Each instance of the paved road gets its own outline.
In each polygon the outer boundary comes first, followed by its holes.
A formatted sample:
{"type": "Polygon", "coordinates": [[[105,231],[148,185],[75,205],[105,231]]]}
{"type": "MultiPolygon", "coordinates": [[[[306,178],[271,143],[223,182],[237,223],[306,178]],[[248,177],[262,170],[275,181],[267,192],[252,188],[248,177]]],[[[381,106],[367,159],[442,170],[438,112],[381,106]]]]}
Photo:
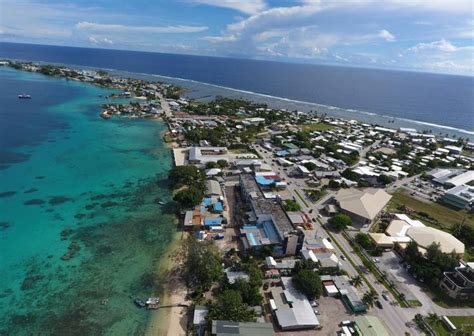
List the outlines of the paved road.
{"type": "Polygon", "coordinates": [[[164,113],[167,117],[171,117],[173,116],[173,112],[172,112],[170,107],[167,101],[163,96],[162,94],[158,92],[157,95],[159,97],[160,101],[161,107],[164,113]]]}

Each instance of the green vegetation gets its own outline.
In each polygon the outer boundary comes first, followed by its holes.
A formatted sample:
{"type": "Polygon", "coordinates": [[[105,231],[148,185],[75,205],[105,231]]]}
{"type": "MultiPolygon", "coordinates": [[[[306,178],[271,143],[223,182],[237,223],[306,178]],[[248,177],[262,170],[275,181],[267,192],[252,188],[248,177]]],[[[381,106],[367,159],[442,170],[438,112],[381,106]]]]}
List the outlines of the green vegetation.
{"type": "Polygon", "coordinates": [[[474,316],[448,316],[451,322],[455,325],[458,330],[454,333],[449,331],[438,315],[434,314],[430,314],[425,318],[425,322],[435,331],[437,336],[448,336],[453,335],[458,336],[470,336],[474,331],[474,316]]]}
{"type": "Polygon", "coordinates": [[[426,224],[443,229],[448,229],[452,226],[463,223],[474,229],[474,215],[470,214],[463,210],[455,210],[453,209],[438,203],[426,203],[407,195],[405,189],[399,189],[393,194],[388,206],[389,210],[399,209],[404,210],[411,210],[415,212],[410,214],[411,217],[417,217],[426,224]],[[427,217],[426,214],[430,214],[427,217]]]}
{"type": "Polygon", "coordinates": [[[329,219],[328,223],[331,227],[337,231],[341,231],[345,229],[347,227],[352,225],[352,221],[350,217],[347,215],[343,214],[339,214],[329,219]]]}
{"type": "Polygon", "coordinates": [[[191,234],[184,243],[181,251],[183,260],[185,261],[183,276],[188,287],[193,289],[196,293],[202,293],[210,289],[212,284],[219,281],[223,276],[223,271],[218,250],[213,241],[206,241],[202,242],[198,241],[191,234]]]}
{"type": "Polygon", "coordinates": [[[310,124],[304,124],[302,127],[303,131],[307,131],[311,132],[316,131],[326,131],[335,128],[335,126],[324,123],[312,123],[310,124]]]}
{"type": "Polygon", "coordinates": [[[374,290],[370,290],[364,294],[362,300],[367,306],[372,307],[378,299],[378,293],[374,290]]]}
{"type": "Polygon", "coordinates": [[[207,140],[213,146],[221,146],[225,145],[228,133],[226,126],[222,125],[212,128],[205,127],[199,128],[195,128],[187,130],[184,134],[185,138],[189,141],[196,144],[203,140],[207,140]]]}
{"type": "Polygon", "coordinates": [[[312,202],[316,202],[327,194],[327,192],[325,189],[321,189],[319,190],[305,190],[306,193],[308,197],[312,202]]]}
{"type": "Polygon", "coordinates": [[[283,209],[284,207],[285,211],[299,211],[301,210],[301,206],[296,201],[292,200],[285,200],[283,204],[283,209]]]}
{"type": "Polygon", "coordinates": [[[218,299],[218,302],[211,305],[209,311],[208,318],[207,316],[208,321],[217,320],[239,321],[243,322],[254,321],[255,319],[255,315],[253,311],[249,309],[248,305],[244,303],[242,297],[238,291],[230,289],[227,289],[222,292],[218,299]]]}
{"type": "Polygon", "coordinates": [[[437,287],[440,279],[443,272],[448,271],[453,271],[455,267],[459,264],[459,262],[455,255],[451,255],[441,252],[439,245],[434,243],[428,247],[426,252],[424,255],[419,251],[416,242],[410,242],[405,249],[404,254],[404,259],[410,267],[408,272],[425,283],[430,287],[437,287]]]}
{"type": "Polygon", "coordinates": [[[182,208],[189,208],[200,203],[204,195],[204,176],[199,169],[192,165],[185,166],[177,166],[172,169],[169,175],[169,179],[173,187],[179,189],[175,194],[173,198],[175,201],[179,203],[182,208]]]}
{"type": "Polygon", "coordinates": [[[292,281],[296,289],[297,289],[307,296],[307,297],[311,299],[318,298],[322,295],[322,285],[321,280],[318,274],[311,269],[304,268],[300,270],[293,276],[292,281]]]}
{"type": "Polygon", "coordinates": [[[383,251],[381,248],[377,248],[375,242],[371,239],[369,235],[364,233],[358,233],[355,237],[355,241],[370,254],[373,256],[379,256],[381,255],[383,251]]]}
{"type": "Polygon", "coordinates": [[[420,301],[416,300],[407,300],[407,304],[408,303],[410,307],[421,307],[422,305],[422,303],[420,301]]]}

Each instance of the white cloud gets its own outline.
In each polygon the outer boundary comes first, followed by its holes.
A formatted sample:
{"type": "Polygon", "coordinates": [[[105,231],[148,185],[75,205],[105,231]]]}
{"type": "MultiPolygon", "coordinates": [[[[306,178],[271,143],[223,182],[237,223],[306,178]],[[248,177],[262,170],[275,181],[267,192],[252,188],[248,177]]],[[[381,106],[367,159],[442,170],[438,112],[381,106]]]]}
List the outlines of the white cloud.
{"type": "Polygon", "coordinates": [[[90,36],[88,41],[94,44],[104,44],[113,45],[114,43],[114,42],[106,37],[104,37],[90,36]]]}
{"type": "Polygon", "coordinates": [[[238,38],[234,35],[229,35],[227,36],[206,36],[201,38],[201,40],[205,40],[213,43],[232,42],[236,41],[237,39],[238,38]]]}
{"type": "Polygon", "coordinates": [[[436,50],[444,52],[454,52],[464,50],[472,50],[473,48],[472,46],[466,47],[458,47],[452,44],[451,42],[444,39],[441,39],[441,40],[428,43],[419,43],[413,47],[409,48],[410,51],[419,52],[425,50],[436,50]]]}
{"type": "Polygon", "coordinates": [[[268,4],[263,0],[188,0],[190,2],[212,6],[231,9],[236,10],[249,15],[258,13],[266,9],[268,4]]]}
{"type": "Polygon", "coordinates": [[[379,37],[387,41],[395,41],[395,36],[388,31],[384,29],[379,32],[378,37],[379,37]]]}
{"type": "Polygon", "coordinates": [[[153,33],[195,33],[204,31],[209,28],[206,26],[187,26],[183,25],[169,26],[130,26],[118,24],[103,24],[83,21],[76,24],[75,28],[81,30],[88,30],[106,32],[130,32],[153,33]]]}

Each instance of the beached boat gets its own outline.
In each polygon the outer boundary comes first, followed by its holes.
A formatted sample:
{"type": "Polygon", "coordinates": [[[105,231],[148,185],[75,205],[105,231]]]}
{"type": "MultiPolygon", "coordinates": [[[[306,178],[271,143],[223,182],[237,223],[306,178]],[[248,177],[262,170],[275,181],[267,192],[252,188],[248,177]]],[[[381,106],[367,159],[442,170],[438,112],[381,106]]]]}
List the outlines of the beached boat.
{"type": "Polygon", "coordinates": [[[22,99],[31,99],[31,95],[27,94],[21,94],[17,96],[19,97],[17,98],[22,99]]]}
{"type": "Polygon", "coordinates": [[[148,298],[146,302],[145,302],[147,310],[148,309],[157,309],[159,308],[160,300],[158,297],[152,297],[148,298]]]}

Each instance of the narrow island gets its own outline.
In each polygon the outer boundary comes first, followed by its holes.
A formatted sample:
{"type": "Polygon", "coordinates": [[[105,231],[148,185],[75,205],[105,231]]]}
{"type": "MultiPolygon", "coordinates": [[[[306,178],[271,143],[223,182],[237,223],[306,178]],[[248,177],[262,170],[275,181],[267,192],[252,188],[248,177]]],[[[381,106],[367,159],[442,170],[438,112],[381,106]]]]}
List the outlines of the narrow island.
{"type": "MultiPolygon", "coordinates": [[[[320,114],[271,108],[265,104],[217,96],[211,102],[186,98],[183,89],[170,84],[118,77],[103,71],[79,70],[61,66],[5,61],[5,65],[21,70],[90,83],[117,90],[102,107],[101,118],[142,118],[159,119],[167,124],[168,130],[163,136],[173,152],[174,162],[169,178],[180,223],[177,236],[161,263],[163,290],[159,293],[150,293],[150,298],[133,298],[138,309],[154,309],[147,334],[187,335],[222,335],[231,330],[233,334],[271,335],[299,331],[320,335],[342,333],[355,335],[391,335],[448,334],[458,330],[466,335],[474,331],[474,169],[474,144],[468,139],[438,135],[409,128],[394,129],[320,114]]],[[[72,244],[65,258],[72,257],[77,249],[72,244]]]]}

